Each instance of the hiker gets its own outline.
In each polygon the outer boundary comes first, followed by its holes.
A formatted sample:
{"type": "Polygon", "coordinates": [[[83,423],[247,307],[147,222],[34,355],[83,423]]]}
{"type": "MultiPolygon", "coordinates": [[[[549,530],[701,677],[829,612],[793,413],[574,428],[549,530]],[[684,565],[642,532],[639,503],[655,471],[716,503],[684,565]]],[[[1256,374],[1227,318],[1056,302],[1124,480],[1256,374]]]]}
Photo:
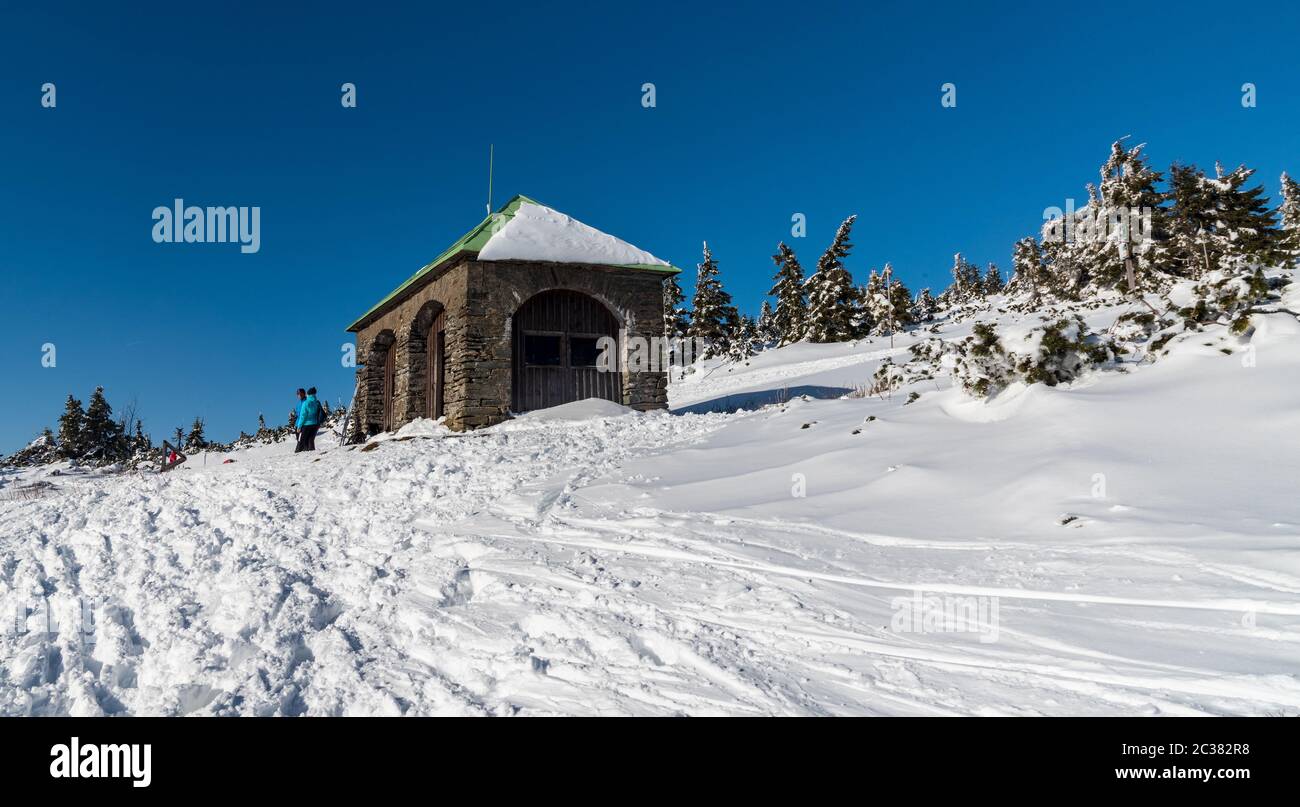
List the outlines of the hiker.
{"type": "Polygon", "coordinates": [[[317,432],[324,421],[323,409],[316,397],[317,388],[313,387],[304,392],[300,389],[300,401],[297,418],[295,422],[298,438],[295,453],[315,450],[314,440],[317,432]]]}
{"type": "Polygon", "coordinates": [[[297,388],[296,393],[298,401],[291,409],[289,415],[289,420],[296,440],[299,436],[299,424],[301,408],[306,397],[306,390],[303,388],[297,388]]]}

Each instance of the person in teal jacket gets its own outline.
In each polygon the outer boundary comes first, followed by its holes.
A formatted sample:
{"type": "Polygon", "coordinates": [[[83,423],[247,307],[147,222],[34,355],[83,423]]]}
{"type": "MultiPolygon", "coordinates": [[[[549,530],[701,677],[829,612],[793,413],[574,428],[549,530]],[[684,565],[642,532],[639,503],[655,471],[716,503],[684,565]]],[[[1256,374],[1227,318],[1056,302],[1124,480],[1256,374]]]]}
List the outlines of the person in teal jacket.
{"type": "Polygon", "coordinates": [[[295,453],[315,450],[314,440],[317,433],[324,420],[323,408],[316,396],[317,389],[313,387],[306,391],[306,397],[302,399],[299,405],[295,426],[298,431],[298,438],[295,453]]]}

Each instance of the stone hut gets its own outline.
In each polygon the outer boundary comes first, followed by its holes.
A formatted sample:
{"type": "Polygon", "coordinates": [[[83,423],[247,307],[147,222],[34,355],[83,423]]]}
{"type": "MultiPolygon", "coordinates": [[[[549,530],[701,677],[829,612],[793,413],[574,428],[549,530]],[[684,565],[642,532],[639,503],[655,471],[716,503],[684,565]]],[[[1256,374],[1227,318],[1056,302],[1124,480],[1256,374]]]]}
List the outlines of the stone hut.
{"type": "Polygon", "coordinates": [[[661,369],[632,372],[627,361],[629,337],[663,337],[662,282],[680,270],[652,255],[523,196],[514,197],[367,311],[347,329],[356,335],[358,370],[353,435],[359,437],[396,429],[417,418],[444,418],[450,429],[463,430],[499,423],[514,414],[596,396],[643,411],[667,407],[667,376],[661,369]],[[599,339],[606,336],[617,338],[617,366],[600,354],[599,339]]]}

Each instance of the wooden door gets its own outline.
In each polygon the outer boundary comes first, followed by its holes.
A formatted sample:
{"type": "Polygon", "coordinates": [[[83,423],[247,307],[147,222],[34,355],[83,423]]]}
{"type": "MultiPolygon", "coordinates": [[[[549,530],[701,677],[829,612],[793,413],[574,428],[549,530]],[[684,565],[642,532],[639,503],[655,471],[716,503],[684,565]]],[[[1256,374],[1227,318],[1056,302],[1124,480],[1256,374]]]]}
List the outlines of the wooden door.
{"type": "Polygon", "coordinates": [[[382,430],[386,432],[391,431],[394,425],[393,416],[395,389],[395,345],[390,345],[385,353],[383,381],[383,415],[382,430]]]}
{"type": "Polygon", "coordinates": [[[431,325],[427,334],[426,349],[427,365],[426,369],[425,416],[435,419],[444,415],[446,356],[445,311],[439,313],[431,325]]]}
{"type": "Polygon", "coordinates": [[[617,339],[618,329],[617,321],[605,306],[590,296],[570,290],[557,290],[540,293],[524,303],[513,316],[513,382],[512,409],[518,413],[593,397],[622,403],[622,378],[617,366],[610,372],[597,369],[599,339],[607,336],[617,339]]]}

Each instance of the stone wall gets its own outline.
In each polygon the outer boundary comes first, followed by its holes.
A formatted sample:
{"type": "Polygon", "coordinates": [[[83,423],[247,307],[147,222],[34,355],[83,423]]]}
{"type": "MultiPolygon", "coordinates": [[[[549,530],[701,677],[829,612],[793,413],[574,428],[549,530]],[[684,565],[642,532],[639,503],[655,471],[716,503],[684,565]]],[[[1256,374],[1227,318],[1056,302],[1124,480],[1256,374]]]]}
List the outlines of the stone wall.
{"type": "MultiPolygon", "coordinates": [[[[607,305],[627,337],[662,337],[662,274],[574,265],[508,261],[486,262],[462,260],[423,284],[409,297],[358,332],[358,421],[362,435],[379,432],[383,413],[383,371],[385,350],[396,350],[394,429],[423,414],[426,362],[425,328],[440,308],[446,311],[446,377],[444,393],[446,423],[457,431],[495,424],[508,418],[512,383],[512,315],[525,300],[545,290],[568,289],[586,293],[607,305]]],[[[623,370],[623,404],[643,410],[667,407],[667,375],[662,372],[630,372],[623,370]]]]}
{"type": "MultiPolygon", "coordinates": [[[[662,274],[588,266],[512,261],[468,263],[470,299],[468,351],[473,355],[477,368],[470,381],[470,408],[466,411],[465,427],[472,428],[506,420],[511,397],[512,347],[511,315],[528,299],[541,292],[556,289],[569,289],[587,294],[602,302],[612,312],[626,336],[649,338],[663,336],[662,295],[662,274]]],[[[623,380],[623,404],[640,410],[659,409],[667,407],[667,375],[662,372],[625,372],[623,380]]],[[[626,367],[626,355],[620,365],[626,367]]]]}
{"type": "Polygon", "coordinates": [[[395,349],[395,393],[393,417],[396,428],[424,414],[424,393],[427,362],[424,329],[432,315],[441,309],[446,311],[447,356],[444,401],[449,423],[454,420],[452,414],[464,408],[469,367],[457,355],[458,346],[463,345],[466,313],[466,264],[462,262],[445,269],[431,281],[426,281],[407,299],[364,327],[357,335],[358,379],[359,398],[355,405],[362,436],[381,432],[384,354],[386,349],[395,349]],[[386,348],[384,343],[391,338],[392,346],[386,348]]]}

